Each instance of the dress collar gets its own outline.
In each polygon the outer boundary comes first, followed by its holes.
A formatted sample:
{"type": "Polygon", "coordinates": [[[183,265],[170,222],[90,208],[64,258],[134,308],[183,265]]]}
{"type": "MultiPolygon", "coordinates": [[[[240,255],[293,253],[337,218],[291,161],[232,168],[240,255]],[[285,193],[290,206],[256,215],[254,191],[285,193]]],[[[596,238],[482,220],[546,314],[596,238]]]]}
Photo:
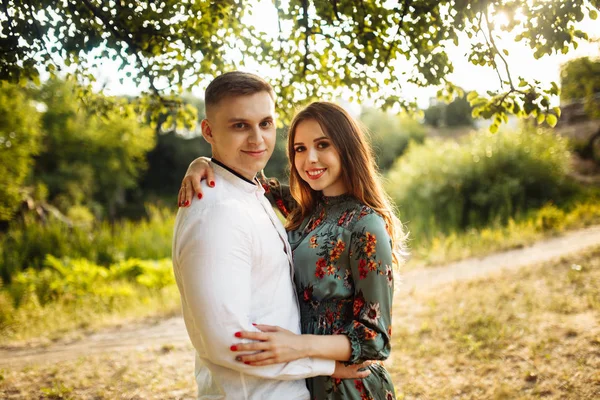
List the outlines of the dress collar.
{"type": "Polygon", "coordinates": [[[330,206],[339,204],[355,198],[351,194],[347,193],[345,193],[340,195],[334,196],[328,196],[322,195],[322,200],[325,205],[330,206]]]}

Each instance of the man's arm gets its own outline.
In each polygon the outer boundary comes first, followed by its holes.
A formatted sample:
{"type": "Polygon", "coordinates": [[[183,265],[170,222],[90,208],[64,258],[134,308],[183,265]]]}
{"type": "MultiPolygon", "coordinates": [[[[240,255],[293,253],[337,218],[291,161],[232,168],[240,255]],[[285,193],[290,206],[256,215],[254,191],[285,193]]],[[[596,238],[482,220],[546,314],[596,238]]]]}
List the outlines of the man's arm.
{"type": "Polygon", "coordinates": [[[174,257],[174,269],[182,300],[183,305],[188,311],[186,326],[194,347],[203,348],[210,362],[235,370],[268,379],[293,380],[319,375],[330,375],[334,372],[335,362],[328,360],[305,358],[292,362],[260,367],[252,367],[235,360],[235,355],[229,350],[235,339],[234,332],[254,330],[249,319],[251,299],[252,226],[246,213],[235,204],[227,203],[202,208],[195,207],[182,211],[184,220],[178,222],[175,235],[174,257]]]}

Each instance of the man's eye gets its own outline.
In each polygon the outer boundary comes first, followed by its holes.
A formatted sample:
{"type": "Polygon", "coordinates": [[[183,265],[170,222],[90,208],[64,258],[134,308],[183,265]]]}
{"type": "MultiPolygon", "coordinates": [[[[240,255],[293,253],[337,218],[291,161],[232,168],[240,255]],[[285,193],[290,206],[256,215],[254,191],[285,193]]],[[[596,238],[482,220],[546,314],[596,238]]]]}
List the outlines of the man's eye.
{"type": "Polygon", "coordinates": [[[272,124],[272,122],[270,121],[265,121],[261,122],[260,126],[264,128],[270,127],[272,124]]]}
{"type": "Polygon", "coordinates": [[[234,123],[234,128],[239,129],[241,129],[245,127],[245,123],[236,123],[235,125],[234,123]]]}

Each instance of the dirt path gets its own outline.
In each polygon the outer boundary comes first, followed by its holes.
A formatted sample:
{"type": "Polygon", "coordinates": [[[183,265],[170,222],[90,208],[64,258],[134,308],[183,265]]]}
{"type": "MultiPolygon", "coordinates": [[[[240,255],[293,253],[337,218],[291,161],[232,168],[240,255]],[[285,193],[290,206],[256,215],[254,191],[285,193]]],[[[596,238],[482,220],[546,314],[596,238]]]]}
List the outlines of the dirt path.
{"type": "MultiPolygon", "coordinates": [[[[105,330],[71,342],[58,342],[48,346],[0,348],[0,368],[14,368],[34,364],[49,363],[78,358],[97,353],[115,353],[167,346],[181,346],[189,345],[189,340],[181,317],[174,317],[151,324],[139,324],[105,330]]],[[[545,240],[528,247],[503,252],[480,258],[473,258],[446,265],[410,271],[403,276],[403,283],[397,291],[400,300],[408,294],[428,290],[438,285],[451,283],[455,281],[471,279],[504,269],[515,269],[531,264],[547,261],[574,253],[596,245],[600,245],[600,225],[586,229],[570,232],[562,236],[545,240]]]]}

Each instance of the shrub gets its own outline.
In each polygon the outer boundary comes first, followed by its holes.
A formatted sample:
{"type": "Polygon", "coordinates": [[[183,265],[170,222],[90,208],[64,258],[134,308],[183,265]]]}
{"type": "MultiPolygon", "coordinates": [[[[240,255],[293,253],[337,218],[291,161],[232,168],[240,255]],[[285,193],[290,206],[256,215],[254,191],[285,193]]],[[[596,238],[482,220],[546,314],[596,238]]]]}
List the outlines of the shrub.
{"type": "MultiPolygon", "coordinates": [[[[105,266],[116,263],[126,258],[155,259],[170,257],[173,226],[175,215],[171,210],[148,207],[149,218],[138,221],[122,221],[112,225],[107,222],[86,223],[70,226],[59,220],[51,217],[44,224],[33,218],[25,218],[25,222],[14,222],[5,234],[0,234],[0,276],[4,282],[10,283],[15,274],[28,268],[39,270],[44,267],[47,254],[58,258],[87,259],[93,263],[105,266]]],[[[85,209],[78,208],[73,211],[85,220],[85,209]]]]}
{"type": "Polygon", "coordinates": [[[536,228],[540,231],[556,231],[561,230],[565,223],[565,212],[559,209],[553,205],[546,205],[538,211],[536,221],[536,228]]]}
{"type": "Polygon", "coordinates": [[[57,301],[74,301],[89,296],[103,298],[109,298],[115,295],[126,297],[132,293],[126,290],[114,290],[121,283],[125,283],[142,286],[151,289],[161,289],[175,283],[172,272],[171,263],[169,259],[150,261],[135,259],[126,260],[108,267],[103,267],[85,259],[73,259],[67,258],[61,259],[48,255],[45,262],[45,268],[39,271],[32,269],[28,269],[17,274],[8,289],[17,308],[30,295],[34,294],[41,306],[57,301]]]}
{"type": "Polygon", "coordinates": [[[395,159],[405,152],[410,142],[422,143],[425,138],[426,128],[414,119],[407,116],[394,115],[389,113],[374,109],[365,109],[360,117],[361,122],[367,127],[370,133],[370,138],[379,168],[383,171],[388,170],[392,165],[395,159]]]}
{"type": "Polygon", "coordinates": [[[496,133],[480,132],[469,135],[459,142],[429,140],[422,145],[411,145],[406,155],[400,158],[388,174],[387,191],[397,203],[403,220],[408,223],[413,235],[430,235],[439,230],[446,233],[473,227],[480,227],[493,223],[505,223],[510,219],[542,206],[550,201],[558,203],[569,198],[574,190],[565,178],[569,167],[569,154],[566,140],[547,131],[523,131],[496,133]]]}
{"type": "Polygon", "coordinates": [[[99,326],[113,318],[122,319],[129,317],[140,317],[165,313],[171,313],[178,308],[179,299],[169,259],[153,261],[135,259],[125,260],[107,267],[102,266],[85,259],[72,259],[47,256],[42,270],[27,269],[16,274],[11,284],[5,286],[0,291],[0,343],[5,339],[54,335],[80,327],[99,326]]]}

